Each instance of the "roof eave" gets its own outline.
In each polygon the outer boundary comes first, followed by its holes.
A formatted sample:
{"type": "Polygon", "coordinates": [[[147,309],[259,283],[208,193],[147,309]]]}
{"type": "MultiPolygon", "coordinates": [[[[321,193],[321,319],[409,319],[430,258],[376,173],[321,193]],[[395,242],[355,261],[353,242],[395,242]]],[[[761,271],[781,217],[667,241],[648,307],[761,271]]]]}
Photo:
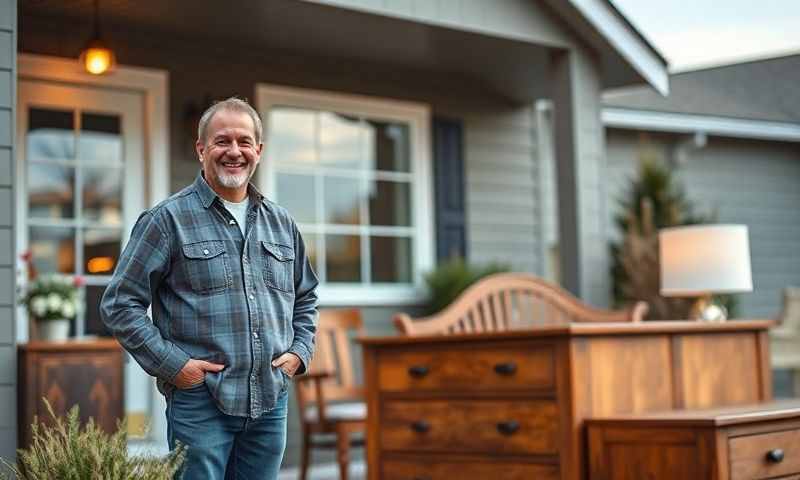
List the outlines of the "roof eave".
{"type": "MultiPolygon", "coordinates": [[[[669,83],[668,62],[644,36],[607,0],[567,0],[568,5],[581,16],[633,69],[645,81],[661,94],[665,96],[669,94],[669,83]]],[[[560,3],[561,0],[549,0],[560,3]]]]}

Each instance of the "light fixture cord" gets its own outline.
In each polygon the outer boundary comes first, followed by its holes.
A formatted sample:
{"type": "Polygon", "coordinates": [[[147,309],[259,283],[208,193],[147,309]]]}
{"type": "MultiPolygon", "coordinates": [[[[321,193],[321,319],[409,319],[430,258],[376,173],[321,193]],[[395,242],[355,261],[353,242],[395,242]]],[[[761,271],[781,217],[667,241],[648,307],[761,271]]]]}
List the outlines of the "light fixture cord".
{"type": "Polygon", "coordinates": [[[94,36],[93,34],[94,39],[100,39],[99,13],[99,0],[94,0],[94,36]]]}

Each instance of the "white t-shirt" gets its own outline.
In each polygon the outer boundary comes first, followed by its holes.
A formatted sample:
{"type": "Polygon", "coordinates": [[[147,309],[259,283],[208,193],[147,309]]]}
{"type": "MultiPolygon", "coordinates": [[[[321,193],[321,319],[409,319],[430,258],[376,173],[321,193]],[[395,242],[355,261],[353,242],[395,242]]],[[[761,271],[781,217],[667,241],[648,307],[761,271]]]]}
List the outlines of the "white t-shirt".
{"type": "Polygon", "coordinates": [[[250,202],[249,196],[245,196],[245,198],[242,202],[234,203],[221,198],[226,209],[232,214],[238,225],[243,235],[245,235],[246,221],[247,213],[250,202]]]}

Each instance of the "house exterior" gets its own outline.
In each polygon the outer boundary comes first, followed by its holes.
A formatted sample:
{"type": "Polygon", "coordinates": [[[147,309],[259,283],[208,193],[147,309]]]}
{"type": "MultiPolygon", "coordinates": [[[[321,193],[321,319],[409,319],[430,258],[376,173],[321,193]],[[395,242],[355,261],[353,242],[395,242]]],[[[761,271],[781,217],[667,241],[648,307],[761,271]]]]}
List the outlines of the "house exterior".
{"type": "MultiPolygon", "coordinates": [[[[796,253],[800,238],[800,135],[800,95],[795,80],[800,73],[800,53],[678,73],[670,76],[670,95],[665,97],[643,88],[627,88],[607,92],[603,97],[603,122],[606,128],[606,141],[608,225],[613,225],[617,197],[636,170],[639,157],[648,156],[668,162],[699,212],[715,214],[721,223],[747,224],[749,231],[754,292],[739,295],[739,316],[745,318],[774,318],[780,313],[783,291],[787,286],[800,286],[800,257],[796,253]]],[[[609,239],[617,233],[608,228],[609,239]]]]}
{"type": "MultiPolygon", "coordinates": [[[[249,98],[265,120],[266,153],[254,183],[295,215],[322,280],[321,306],[360,306],[370,335],[391,333],[390,315],[399,310],[416,311],[426,302],[422,276],[441,259],[459,253],[473,262],[503,261],[517,270],[541,274],[556,268],[563,285],[593,305],[608,304],[606,201],[601,93],[610,88],[647,83],[662,94],[669,90],[665,61],[607,0],[500,0],[317,0],[100,2],[100,24],[120,63],[112,74],[90,77],[75,60],[91,33],[92,9],[89,2],[76,3],[0,0],[0,283],[0,406],[0,450],[0,457],[13,458],[16,439],[15,345],[29,338],[26,312],[14,306],[19,252],[30,250],[38,270],[85,275],[86,310],[74,326],[74,334],[104,334],[95,309],[114,262],[139,212],[191,182],[199,170],[193,147],[199,114],[211,100],[237,94],[249,98]],[[556,265],[547,267],[545,190],[557,195],[560,254],[556,265]],[[553,184],[544,189],[540,151],[543,141],[551,147],[555,161],[553,184]],[[546,124],[536,102],[545,98],[553,121],[546,124]]],[[[126,369],[126,409],[130,418],[151,424],[150,436],[131,440],[131,448],[164,447],[163,408],[150,380],[132,361],[126,369]]],[[[298,436],[291,431],[286,461],[293,464],[298,436]]]]}

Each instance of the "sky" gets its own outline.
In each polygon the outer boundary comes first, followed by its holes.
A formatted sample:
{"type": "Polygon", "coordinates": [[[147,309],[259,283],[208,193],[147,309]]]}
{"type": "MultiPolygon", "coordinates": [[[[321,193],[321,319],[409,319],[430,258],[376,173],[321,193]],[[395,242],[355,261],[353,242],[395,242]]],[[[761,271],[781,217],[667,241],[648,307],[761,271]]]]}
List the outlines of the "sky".
{"type": "Polygon", "coordinates": [[[669,62],[671,71],[683,71],[691,69],[800,52],[800,0],[610,0],[660,52],[669,62]]]}

